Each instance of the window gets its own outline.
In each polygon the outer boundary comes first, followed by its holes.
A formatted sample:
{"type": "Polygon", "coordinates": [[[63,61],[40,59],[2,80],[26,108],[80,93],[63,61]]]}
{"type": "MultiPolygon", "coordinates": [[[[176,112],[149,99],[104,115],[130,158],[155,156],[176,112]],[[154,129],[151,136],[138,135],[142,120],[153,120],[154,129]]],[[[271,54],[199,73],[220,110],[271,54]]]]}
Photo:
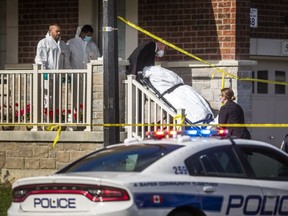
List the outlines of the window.
{"type": "MultiPolygon", "coordinates": [[[[262,94],[267,94],[268,92],[268,85],[267,83],[257,82],[256,83],[257,87],[256,90],[257,88],[257,93],[262,94]]],[[[268,71],[258,71],[257,74],[257,79],[268,80],[268,71]]]]}
{"type": "Polygon", "coordinates": [[[185,163],[188,168],[190,175],[197,176],[215,176],[238,177],[244,177],[245,175],[240,163],[232,147],[230,146],[228,147],[223,147],[215,148],[203,151],[187,159],[185,163]]]}
{"type": "MultiPolygon", "coordinates": [[[[275,81],[280,81],[285,82],[286,80],[286,75],[284,71],[275,71],[275,81]]],[[[275,86],[275,94],[285,94],[285,85],[281,85],[277,84],[275,86]]]]}
{"type": "MultiPolygon", "coordinates": [[[[258,83],[253,81],[252,84],[252,94],[255,94],[255,84],[258,83]]],[[[255,71],[252,71],[252,79],[255,79],[255,71]]]]}
{"type": "Polygon", "coordinates": [[[84,172],[102,171],[139,172],[143,170],[152,164],[156,161],[161,158],[180,147],[182,146],[177,145],[166,145],[162,144],[156,145],[148,145],[143,144],[139,145],[120,146],[109,148],[105,148],[86,156],[62,169],[58,173],[84,172]]]}
{"type": "Polygon", "coordinates": [[[259,148],[247,147],[241,147],[242,152],[244,153],[245,157],[250,165],[252,170],[257,178],[260,179],[266,179],[270,180],[274,179],[276,180],[283,179],[287,181],[288,177],[288,162],[287,158],[278,152],[263,147],[259,148]]]}

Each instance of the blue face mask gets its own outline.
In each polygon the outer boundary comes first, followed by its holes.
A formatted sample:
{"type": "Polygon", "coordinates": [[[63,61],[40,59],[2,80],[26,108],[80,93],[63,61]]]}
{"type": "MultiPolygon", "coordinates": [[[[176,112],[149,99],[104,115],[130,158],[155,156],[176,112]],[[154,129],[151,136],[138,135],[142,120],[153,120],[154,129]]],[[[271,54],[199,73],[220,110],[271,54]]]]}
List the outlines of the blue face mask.
{"type": "Polygon", "coordinates": [[[92,37],[90,36],[85,36],[83,39],[84,41],[89,42],[91,41],[92,37]]]}

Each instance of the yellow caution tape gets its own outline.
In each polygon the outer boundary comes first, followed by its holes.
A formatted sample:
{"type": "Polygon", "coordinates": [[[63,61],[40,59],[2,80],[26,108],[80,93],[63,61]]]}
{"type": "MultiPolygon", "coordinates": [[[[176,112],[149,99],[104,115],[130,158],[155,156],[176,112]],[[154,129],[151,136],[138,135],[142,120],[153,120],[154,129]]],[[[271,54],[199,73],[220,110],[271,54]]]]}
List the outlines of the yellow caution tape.
{"type": "MultiPolygon", "coordinates": [[[[134,123],[136,124],[117,123],[113,123],[115,124],[81,124],[81,126],[85,126],[104,127],[126,127],[133,126],[133,127],[137,126],[141,127],[150,126],[183,126],[207,126],[226,127],[267,127],[284,128],[288,127],[288,124],[284,123],[270,123],[248,124],[199,124],[201,123],[193,124],[164,124],[166,123],[160,124],[156,124],[152,123],[150,124],[146,123],[140,124],[134,123]]],[[[24,126],[24,124],[16,123],[9,123],[5,124],[0,122],[0,126],[24,126]]],[[[57,133],[58,137],[60,136],[61,130],[61,125],[50,125],[52,126],[48,126],[49,127],[58,128],[57,133]]],[[[29,124],[29,126],[46,126],[48,125],[46,124],[29,124]]],[[[67,126],[74,126],[77,124],[67,124],[67,126]]]]}
{"type": "MultiPolygon", "coordinates": [[[[177,115],[173,118],[176,119],[181,118],[181,124],[123,124],[84,124],[84,126],[88,126],[109,127],[124,127],[131,126],[136,127],[134,126],[143,127],[147,126],[154,127],[152,126],[159,127],[175,127],[179,128],[177,130],[182,127],[194,126],[199,127],[209,127],[207,126],[216,127],[237,127],[258,128],[288,128],[288,124],[258,124],[183,124],[186,115],[177,115]]],[[[57,133],[54,139],[52,146],[54,149],[59,140],[61,132],[61,125],[57,125],[53,124],[55,125],[49,125],[47,129],[49,131],[51,131],[55,128],[57,128],[57,133]]],[[[14,123],[16,124],[10,123],[5,124],[0,122],[0,126],[23,126],[28,124],[26,124],[14,123]]],[[[40,126],[42,125],[40,124],[29,124],[29,126],[40,126]]],[[[41,124],[44,126],[48,125],[46,124],[41,124]]]]}
{"type": "Polygon", "coordinates": [[[50,131],[54,131],[52,130],[57,128],[57,133],[55,137],[54,141],[52,145],[52,148],[54,148],[59,140],[61,132],[61,125],[52,125],[48,126],[47,130],[50,131]]]}
{"type": "MultiPolygon", "coordinates": [[[[184,122],[186,117],[186,114],[184,115],[179,114],[179,115],[174,116],[173,119],[176,120],[180,118],[181,120],[181,124],[180,122],[181,126],[184,122]]],[[[179,131],[181,128],[182,127],[177,127],[177,131],[179,131]]]]}
{"type": "MultiPolygon", "coordinates": [[[[174,45],[159,37],[144,29],[129,21],[120,16],[118,16],[118,20],[119,19],[128,25],[137,30],[166,45],[196,60],[210,66],[211,67],[216,69],[217,71],[222,73],[222,85],[220,86],[224,87],[224,77],[227,76],[243,81],[261,82],[264,83],[273,84],[284,85],[288,85],[288,82],[276,81],[267,80],[250,78],[242,78],[234,75],[204,60],[186,51],[175,45],[174,45]]],[[[212,77],[213,79],[213,74],[212,77]]]]}
{"type": "Polygon", "coordinates": [[[225,86],[225,74],[222,74],[222,77],[221,88],[222,90],[225,86]]]}
{"type": "Polygon", "coordinates": [[[192,54],[169,42],[159,37],[144,29],[134,24],[120,16],[118,16],[119,19],[127,24],[132,27],[151,37],[172,48],[184,54],[197,60],[214,68],[215,68],[222,73],[223,73],[232,77],[236,79],[238,78],[234,75],[229,73],[202,59],[192,54]]]}

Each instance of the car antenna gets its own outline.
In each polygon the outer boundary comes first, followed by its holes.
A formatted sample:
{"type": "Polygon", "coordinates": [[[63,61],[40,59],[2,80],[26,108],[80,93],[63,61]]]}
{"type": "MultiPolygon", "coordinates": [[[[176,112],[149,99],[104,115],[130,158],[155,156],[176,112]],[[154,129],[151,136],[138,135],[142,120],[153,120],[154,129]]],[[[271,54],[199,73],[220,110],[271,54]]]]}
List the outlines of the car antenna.
{"type": "Polygon", "coordinates": [[[228,137],[232,144],[232,145],[236,145],[235,141],[234,140],[235,137],[234,136],[230,136],[228,137]]]}

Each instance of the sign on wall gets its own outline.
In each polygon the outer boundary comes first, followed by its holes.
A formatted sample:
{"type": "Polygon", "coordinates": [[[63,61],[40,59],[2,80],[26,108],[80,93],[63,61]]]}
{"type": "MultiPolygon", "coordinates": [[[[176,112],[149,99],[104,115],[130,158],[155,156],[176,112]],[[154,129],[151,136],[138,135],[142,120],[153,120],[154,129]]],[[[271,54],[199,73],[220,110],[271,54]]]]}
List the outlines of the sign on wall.
{"type": "Polygon", "coordinates": [[[257,28],[258,26],[258,9],[256,8],[250,8],[250,27],[253,28],[257,28]]]}

